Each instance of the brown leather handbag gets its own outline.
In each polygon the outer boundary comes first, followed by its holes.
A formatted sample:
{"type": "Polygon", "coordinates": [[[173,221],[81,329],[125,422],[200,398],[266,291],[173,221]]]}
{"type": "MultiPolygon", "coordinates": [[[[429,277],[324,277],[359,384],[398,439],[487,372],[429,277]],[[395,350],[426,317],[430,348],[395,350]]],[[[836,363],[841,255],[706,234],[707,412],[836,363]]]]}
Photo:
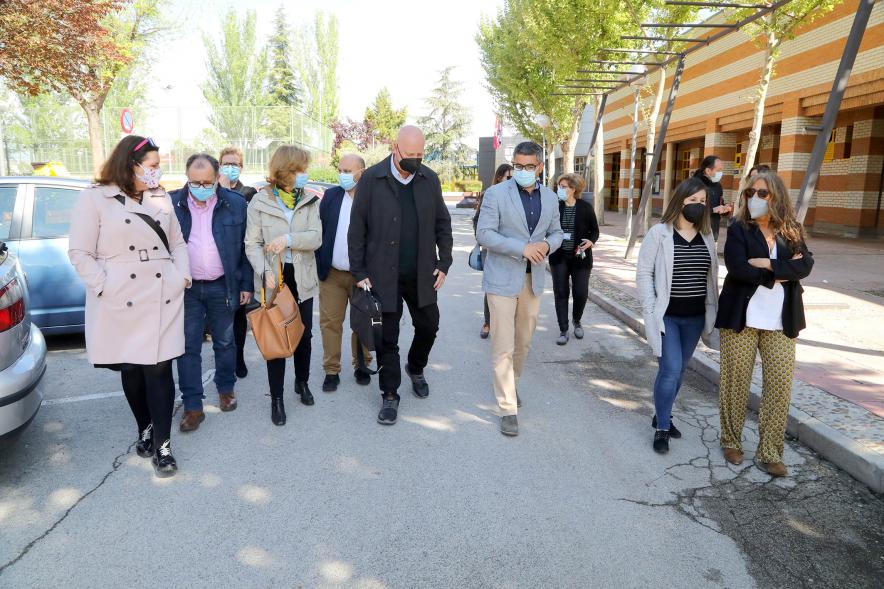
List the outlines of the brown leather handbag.
{"type": "Polygon", "coordinates": [[[268,360],[292,357],[303,335],[305,328],[300,315],[298,305],[293,295],[283,281],[281,258],[278,262],[277,287],[275,295],[270,301],[265,301],[264,275],[262,273],[261,306],[248,313],[247,317],[258,347],[264,358],[268,360]]]}

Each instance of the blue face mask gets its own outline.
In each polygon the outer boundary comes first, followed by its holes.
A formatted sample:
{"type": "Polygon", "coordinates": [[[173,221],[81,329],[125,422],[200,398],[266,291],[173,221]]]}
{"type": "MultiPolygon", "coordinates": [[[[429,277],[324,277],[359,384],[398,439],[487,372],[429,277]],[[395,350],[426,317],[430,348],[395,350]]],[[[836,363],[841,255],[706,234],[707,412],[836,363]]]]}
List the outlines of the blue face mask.
{"type": "Polygon", "coordinates": [[[295,189],[299,189],[303,188],[307,185],[308,181],[308,173],[297,173],[294,186],[295,189]]]}
{"type": "Polygon", "coordinates": [[[346,191],[350,190],[356,186],[356,182],[354,178],[354,174],[350,173],[339,173],[339,183],[342,188],[346,191]]]}
{"type": "Polygon", "coordinates": [[[228,177],[231,182],[236,182],[240,175],[240,170],[239,166],[233,165],[225,165],[221,167],[221,173],[228,177]]]}
{"type": "Polygon", "coordinates": [[[516,181],[520,186],[524,188],[528,188],[536,184],[536,176],[535,171],[521,170],[514,170],[513,175],[516,181]]]}
{"type": "Polygon", "coordinates": [[[562,186],[558,187],[557,192],[558,198],[562,201],[564,201],[568,199],[567,189],[563,188],[562,186]]]}
{"type": "Polygon", "coordinates": [[[197,187],[189,186],[189,191],[192,197],[199,201],[204,202],[211,198],[215,194],[216,186],[214,184],[210,187],[197,187]]]}

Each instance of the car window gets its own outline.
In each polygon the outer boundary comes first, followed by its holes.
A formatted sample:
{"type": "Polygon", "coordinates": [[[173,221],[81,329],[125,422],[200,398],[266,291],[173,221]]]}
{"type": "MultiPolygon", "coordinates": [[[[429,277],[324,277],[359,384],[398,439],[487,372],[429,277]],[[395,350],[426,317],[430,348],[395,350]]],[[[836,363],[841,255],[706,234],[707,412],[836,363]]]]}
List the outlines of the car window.
{"type": "Polygon", "coordinates": [[[44,187],[36,186],[34,194],[34,208],[32,224],[32,237],[37,238],[62,237],[67,236],[69,232],[72,211],[76,203],[79,190],[57,187],[44,187]]]}
{"type": "Polygon", "coordinates": [[[13,219],[18,189],[18,185],[4,185],[0,187],[0,240],[4,240],[9,238],[13,219]]]}

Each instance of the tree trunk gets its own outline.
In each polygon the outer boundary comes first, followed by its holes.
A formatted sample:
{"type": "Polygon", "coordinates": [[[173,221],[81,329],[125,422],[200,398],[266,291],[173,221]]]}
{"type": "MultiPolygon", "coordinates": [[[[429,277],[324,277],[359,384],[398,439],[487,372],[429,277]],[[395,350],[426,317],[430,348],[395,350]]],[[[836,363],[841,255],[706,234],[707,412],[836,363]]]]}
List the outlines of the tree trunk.
{"type": "Polygon", "coordinates": [[[583,109],[575,113],[569,137],[562,143],[563,161],[563,173],[574,173],[574,168],[575,152],[580,130],[580,126],[582,118],[583,109]]]}
{"type": "Polygon", "coordinates": [[[604,146],[603,121],[599,121],[599,125],[598,132],[594,148],[595,153],[594,160],[594,207],[598,223],[601,227],[604,223],[604,146]]]}
{"type": "Polygon", "coordinates": [[[89,138],[92,156],[93,170],[95,177],[97,177],[105,161],[104,138],[104,130],[101,118],[101,105],[93,101],[81,103],[81,106],[85,112],[87,118],[89,138]]]}
{"type": "Polygon", "coordinates": [[[739,201],[739,196],[745,188],[746,169],[754,164],[760,140],[765,108],[765,103],[780,41],[772,31],[768,35],[762,74],[759,84],[754,111],[754,120],[749,136],[749,141],[744,162],[744,170],[740,170],[740,180],[737,195],[739,201]]]}
{"type": "Polygon", "coordinates": [[[556,176],[555,161],[555,145],[550,139],[547,154],[547,180],[546,185],[551,187],[555,181],[556,176]]]}
{"type": "MultiPolygon", "coordinates": [[[[650,172],[651,157],[652,152],[656,147],[656,124],[663,98],[665,82],[665,68],[659,68],[660,72],[660,78],[653,107],[648,124],[648,128],[646,146],[646,161],[647,167],[645,171],[646,177],[650,172]]],[[[644,231],[646,234],[651,225],[652,215],[652,202],[653,196],[650,201],[647,203],[644,216],[644,231]]]]}

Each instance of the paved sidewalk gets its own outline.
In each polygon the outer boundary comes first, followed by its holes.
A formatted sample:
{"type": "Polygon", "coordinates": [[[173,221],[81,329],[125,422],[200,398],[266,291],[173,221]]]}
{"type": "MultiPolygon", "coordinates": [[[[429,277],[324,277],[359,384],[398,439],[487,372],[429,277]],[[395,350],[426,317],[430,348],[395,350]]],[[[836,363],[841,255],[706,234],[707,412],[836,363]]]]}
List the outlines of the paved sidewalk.
{"type": "MultiPolygon", "coordinates": [[[[798,339],[796,377],[792,400],[791,433],[876,490],[884,491],[884,339],[880,331],[884,321],[884,241],[854,240],[810,236],[807,243],[815,258],[814,272],[803,283],[808,327],[798,339]]],[[[621,307],[620,317],[640,329],[641,314],[635,285],[635,262],[638,246],[628,261],[624,259],[626,244],[624,237],[625,214],[606,212],[602,235],[595,249],[591,296],[596,303],[610,302],[621,307]]],[[[706,359],[708,372],[717,379],[718,353],[701,345],[697,357],[706,359]]],[[[756,393],[760,391],[761,377],[759,364],[754,379],[756,393]]],[[[727,271],[720,256],[720,278],[722,282],[727,271]]],[[[723,250],[725,230],[718,250],[723,250]]]]}

